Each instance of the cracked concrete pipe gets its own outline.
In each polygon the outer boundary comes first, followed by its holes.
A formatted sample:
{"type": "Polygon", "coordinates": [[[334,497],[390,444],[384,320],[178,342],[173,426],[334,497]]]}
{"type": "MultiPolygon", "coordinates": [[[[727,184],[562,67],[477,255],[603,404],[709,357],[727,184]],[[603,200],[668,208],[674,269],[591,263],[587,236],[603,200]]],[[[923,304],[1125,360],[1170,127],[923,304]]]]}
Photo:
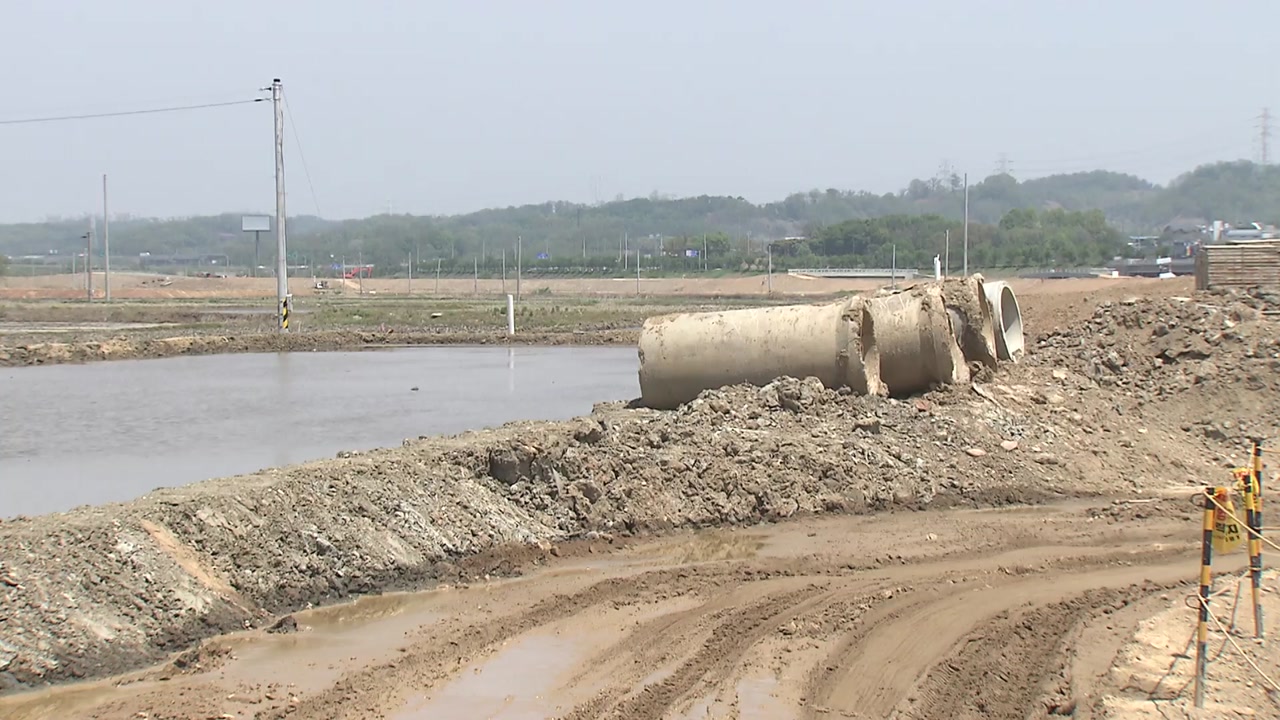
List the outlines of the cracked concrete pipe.
{"type": "Polygon", "coordinates": [[[997,366],[998,353],[992,311],[985,295],[985,281],[981,275],[975,274],[967,278],[945,280],[942,285],[943,298],[951,319],[953,335],[961,350],[966,361],[979,362],[993,369],[997,366]]]}
{"type": "Polygon", "coordinates": [[[1002,360],[1015,361],[1025,350],[1021,313],[1016,297],[1011,288],[1003,281],[984,283],[983,290],[994,324],[997,355],[1002,360]]]}
{"type": "Polygon", "coordinates": [[[638,341],[641,402],[651,408],[672,409],[697,397],[702,391],[742,383],[762,386],[781,376],[816,377],[830,388],[848,387],[860,394],[883,394],[873,321],[862,298],[852,298],[831,304],[784,306],[713,312],[668,315],[646,319],[638,341]]]}
{"type": "Polygon", "coordinates": [[[953,335],[951,318],[938,285],[928,285],[885,297],[871,299],[867,305],[873,320],[876,347],[880,362],[880,378],[890,395],[901,396],[925,390],[934,385],[967,382],[970,376],[963,354],[953,335]]]}

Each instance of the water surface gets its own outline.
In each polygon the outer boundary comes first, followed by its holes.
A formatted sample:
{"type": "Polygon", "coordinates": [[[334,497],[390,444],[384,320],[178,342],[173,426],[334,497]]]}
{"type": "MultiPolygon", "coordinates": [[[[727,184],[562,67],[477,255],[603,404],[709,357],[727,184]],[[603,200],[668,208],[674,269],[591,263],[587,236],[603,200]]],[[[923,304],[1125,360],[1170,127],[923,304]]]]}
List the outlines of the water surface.
{"type": "Polygon", "coordinates": [[[407,437],[452,433],[526,419],[564,419],[589,412],[594,402],[630,399],[638,394],[636,353],[633,348],[432,347],[373,351],[221,355],[0,369],[0,517],[65,510],[78,505],[131,499],[154,489],[332,456],[338,451],[398,445],[407,437]]]}

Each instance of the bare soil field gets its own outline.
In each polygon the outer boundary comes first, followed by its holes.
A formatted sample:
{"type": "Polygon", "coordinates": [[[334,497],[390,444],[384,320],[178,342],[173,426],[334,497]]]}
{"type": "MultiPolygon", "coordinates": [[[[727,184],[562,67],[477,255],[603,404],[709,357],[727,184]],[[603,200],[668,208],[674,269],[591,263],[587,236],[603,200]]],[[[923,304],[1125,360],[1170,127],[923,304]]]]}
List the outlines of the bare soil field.
{"type": "MultiPolygon", "coordinates": [[[[1213,633],[1208,707],[1194,712],[1187,683],[1201,519],[1191,497],[1205,484],[1227,484],[1255,437],[1274,447],[1280,415],[1280,332],[1258,297],[1192,294],[1184,282],[1020,290],[1028,330],[1028,356],[964,384],[901,399],[856,396],[804,378],[713,391],[672,412],[603,403],[588,416],[563,423],[524,422],[153,493],[133,502],[0,522],[0,684],[0,718],[815,718],[1280,717],[1275,646],[1253,643],[1247,593],[1234,595],[1242,555],[1218,557],[1213,633]]],[[[1270,618],[1280,617],[1275,574],[1268,573],[1263,598],[1270,618]]]]}
{"type": "MultiPolygon", "coordinates": [[[[612,280],[529,280],[516,314],[517,335],[507,337],[501,285],[482,286],[479,294],[472,293],[471,281],[443,282],[441,292],[407,294],[403,281],[366,281],[363,295],[350,280],[343,294],[310,294],[308,284],[293,279],[295,299],[289,334],[275,331],[274,285],[267,279],[229,278],[171,278],[173,284],[163,287],[155,276],[114,276],[118,287],[112,303],[73,301],[62,297],[59,284],[75,285],[71,277],[0,278],[0,367],[216,353],[329,350],[428,344],[635,344],[643,319],[658,314],[821,300],[845,294],[874,292],[883,286],[875,281],[811,279],[775,275],[773,294],[765,294],[760,277],[671,279],[654,280],[636,297],[633,281],[622,294],[609,294],[619,286],[612,280]]],[[[1077,280],[1014,280],[1011,286],[1026,299],[1027,327],[1048,329],[1104,299],[1190,295],[1190,280],[1098,279],[1077,280]]]]}
{"type": "MultiPolygon", "coordinates": [[[[614,278],[562,278],[525,275],[521,279],[520,288],[522,295],[617,296],[656,295],[747,295],[768,293],[771,281],[764,275],[711,278],[696,276],[685,278],[641,278],[638,291],[635,276],[614,278]]],[[[274,298],[276,294],[275,278],[206,278],[128,273],[112,273],[112,299],[149,299],[274,298]]],[[[516,291],[516,277],[511,273],[507,280],[445,277],[437,284],[433,276],[414,280],[373,278],[362,280],[327,279],[331,289],[345,294],[406,295],[435,295],[453,297],[475,295],[498,296],[516,291]]],[[[86,297],[83,275],[0,277],[0,299],[22,300],[49,299],[80,300],[86,297]]],[[[872,290],[887,283],[866,280],[807,278],[775,273],[771,280],[774,293],[793,295],[821,295],[872,290]]],[[[298,296],[313,294],[311,278],[295,278],[289,280],[290,292],[298,296]]],[[[99,272],[94,279],[95,297],[102,298],[104,277],[99,272]]]]}

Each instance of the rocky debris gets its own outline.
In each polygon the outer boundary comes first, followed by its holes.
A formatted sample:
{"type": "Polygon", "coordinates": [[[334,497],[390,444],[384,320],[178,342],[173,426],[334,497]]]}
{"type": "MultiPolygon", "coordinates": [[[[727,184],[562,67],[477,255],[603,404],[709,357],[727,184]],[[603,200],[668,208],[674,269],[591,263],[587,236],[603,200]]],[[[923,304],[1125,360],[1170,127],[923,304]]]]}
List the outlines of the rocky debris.
{"type": "Polygon", "coordinates": [[[267,632],[275,634],[290,634],[298,631],[298,624],[296,618],[292,615],[285,615],[272,624],[267,628],[267,632]]]}
{"type": "Polygon", "coordinates": [[[1207,298],[1147,298],[1101,303],[1087,321],[1069,328],[1051,330],[1038,335],[1028,364],[1053,367],[1053,378],[1076,387],[1092,385],[1141,394],[1145,397],[1168,397],[1205,383],[1244,383],[1255,389],[1273,389],[1275,381],[1271,378],[1280,367],[1280,329],[1257,310],[1233,295],[1220,304],[1206,302],[1207,298]]]}

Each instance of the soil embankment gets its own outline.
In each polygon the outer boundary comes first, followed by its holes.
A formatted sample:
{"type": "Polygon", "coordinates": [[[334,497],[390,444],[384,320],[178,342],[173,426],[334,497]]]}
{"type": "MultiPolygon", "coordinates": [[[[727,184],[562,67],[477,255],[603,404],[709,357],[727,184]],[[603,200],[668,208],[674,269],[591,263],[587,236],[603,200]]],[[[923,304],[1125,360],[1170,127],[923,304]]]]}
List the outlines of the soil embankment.
{"type": "Polygon", "coordinates": [[[664,717],[726,687],[744,653],[774,650],[778,634],[804,640],[777,691],[805,715],[867,706],[922,717],[960,716],[970,700],[953,693],[982,679],[991,692],[970,712],[1023,717],[1041,697],[1065,704],[1072,689],[1056,648],[1111,607],[1157,601],[1179,584],[1197,525],[1184,497],[1162,502],[1162,492],[1225,479],[1224,467],[1241,462],[1248,437],[1274,435],[1280,334],[1253,299],[1205,296],[1191,300],[1137,299],[1108,302],[1031,339],[1026,362],[976,374],[974,386],[943,388],[905,401],[854,396],[798,379],[712,392],[673,412],[608,405],[569,423],[521,423],[455,437],[408,441],[402,447],[155,493],[136,502],[0,523],[0,671],[8,683],[30,684],[99,676],[152,663],[221,631],[270,625],[277,614],[356,594],[505,575],[562,553],[566,542],[622,543],[640,535],[830,513],[1035,503],[1085,496],[1119,496],[1084,515],[1109,523],[1164,518],[1150,533],[1120,542],[1123,558],[1040,517],[1002,533],[921,514],[926,541],[956,565],[885,577],[859,574],[912,553],[836,551],[817,539],[805,551],[813,561],[703,568],[690,561],[634,581],[609,580],[546,595],[506,625],[462,617],[444,632],[434,624],[397,664],[356,670],[295,703],[286,691],[260,717],[294,708],[303,717],[374,717],[402,701],[406,686],[430,688],[521,632],[601,606],[634,612],[647,640],[628,646],[641,672],[676,663],[656,677],[629,676],[562,709],[573,717],[664,717]],[[934,660],[969,657],[934,632],[908,634],[936,644],[905,655],[900,634],[922,621],[992,639],[1004,654],[981,653],[947,671],[934,660]],[[965,562],[985,532],[1008,548],[1056,545],[1062,549],[998,561],[995,575],[965,562]],[[987,587],[989,603],[947,603],[945,580],[987,587]],[[882,679],[887,656],[916,659],[882,679]],[[858,658],[880,667],[875,691],[858,658]],[[717,606],[691,616],[685,604],[700,599],[717,606]],[[1095,546],[1078,559],[1075,545],[1095,546]]]}

